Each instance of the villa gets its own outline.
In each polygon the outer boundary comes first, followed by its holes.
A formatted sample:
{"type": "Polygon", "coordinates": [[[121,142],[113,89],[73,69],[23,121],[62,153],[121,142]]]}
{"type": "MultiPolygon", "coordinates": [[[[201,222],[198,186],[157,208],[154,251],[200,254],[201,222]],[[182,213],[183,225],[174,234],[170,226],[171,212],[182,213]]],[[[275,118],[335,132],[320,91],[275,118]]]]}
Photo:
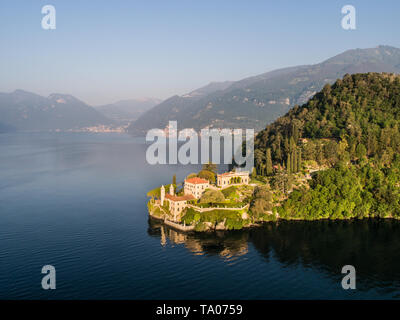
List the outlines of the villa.
{"type": "Polygon", "coordinates": [[[249,177],[249,173],[248,171],[244,171],[240,172],[231,171],[229,172],[224,173],[220,174],[217,174],[217,186],[220,187],[225,187],[229,185],[242,184],[249,184],[250,179],[249,177]]]}
{"type": "Polygon", "coordinates": [[[165,190],[164,186],[161,186],[160,198],[161,206],[163,206],[165,200],[166,201],[167,201],[169,205],[169,209],[173,216],[173,221],[180,221],[181,215],[181,214],[186,207],[189,200],[194,200],[195,198],[194,196],[190,194],[181,196],[178,196],[174,194],[174,189],[172,185],[170,185],[170,189],[168,194],[165,194],[165,190]]]}
{"type": "Polygon", "coordinates": [[[204,191],[208,188],[210,187],[210,185],[209,181],[201,178],[195,177],[194,178],[190,178],[185,180],[184,183],[184,194],[187,195],[192,195],[194,198],[199,199],[204,191]]]}
{"type": "MultiPolygon", "coordinates": [[[[210,184],[209,180],[197,177],[186,179],[184,181],[183,195],[176,195],[174,187],[171,183],[167,194],[164,186],[162,185],[160,189],[160,198],[158,201],[158,205],[162,207],[167,203],[168,205],[168,210],[171,215],[171,219],[167,219],[172,222],[180,222],[183,214],[185,210],[188,206],[193,205],[193,200],[197,200],[200,199],[205,190],[210,188],[215,190],[219,188],[210,184]]],[[[218,187],[223,188],[232,185],[249,184],[249,172],[232,172],[234,171],[216,175],[217,179],[218,187]]],[[[211,210],[213,208],[207,208],[211,210]]]]}

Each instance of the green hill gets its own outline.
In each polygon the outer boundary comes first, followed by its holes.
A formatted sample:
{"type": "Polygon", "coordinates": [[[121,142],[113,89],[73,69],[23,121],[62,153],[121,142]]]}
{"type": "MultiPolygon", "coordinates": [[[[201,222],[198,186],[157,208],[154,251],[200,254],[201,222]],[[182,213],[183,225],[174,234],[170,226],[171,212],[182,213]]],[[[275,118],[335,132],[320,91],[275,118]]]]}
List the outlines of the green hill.
{"type": "Polygon", "coordinates": [[[352,160],[356,155],[357,146],[362,145],[366,148],[366,154],[370,157],[376,156],[381,157],[385,153],[389,153],[389,158],[393,159],[393,154],[400,151],[400,75],[369,73],[365,74],[346,75],[342,80],[337,80],[332,86],[328,84],[308,102],[300,107],[296,106],[284,116],[278,119],[257,135],[255,143],[256,149],[263,152],[269,147],[272,151],[273,161],[278,162],[285,161],[292,142],[299,144],[299,138],[314,139],[331,139],[325,143],[325,152],[319,156],[315,146],[315,154],[309,152],[307,147],[304,156],[317,161],[317,156],[322,157],[326,161],[335,162],[333,158],[334,152],[329,153],[328,147],[333,148],[335,143],[344,138],[348,144],[348,155],[352,160]]]}
{"type": "Polygon", "coordinates": [[[283,177],[284,183],[289,184],[285,189],[287,198],[278,209],[279,215],[284,218],[295,219],[314,219],[329,218],[334,219],[376,217],[400,217],[400,88],[400,75],[369,73],[365,74],[346,75],[332,85],[327,85],[304,105],[295,107],[258,134],[255,143],[255,156],[258,175],[265,176],[273,184],[283,177]],[[317,167],[315,176],[305,186],[292,189],[292,183],[310,163],[317,167]],[[272,172],[266,167],[271,167],[271,163],[282,168],[282,172],[272,172]]]}

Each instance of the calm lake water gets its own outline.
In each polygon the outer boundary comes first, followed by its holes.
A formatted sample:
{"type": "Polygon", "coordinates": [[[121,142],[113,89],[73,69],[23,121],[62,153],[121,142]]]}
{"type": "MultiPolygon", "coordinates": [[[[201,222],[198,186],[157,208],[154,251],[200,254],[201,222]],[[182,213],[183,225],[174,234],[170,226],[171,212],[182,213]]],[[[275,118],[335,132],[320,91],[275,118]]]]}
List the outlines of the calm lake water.
{"type": "Polygon", "coordinates": [[[162,226],[159,222],[149,220],[146,207],[146,192],[150,189],[170,182],[175,172],[179,181],[199,167],[190,166],[152,166],[145,163],[145,141],[120,134],[75,134],[56,133],[52,134],[0,134],[0,299],[258,299],[375,299],[400,297],[400,223],[395,221],[305,222],[284,222],[267,224],[263,227],[249,230],[208,234],[182,234],[162,226]],[[355,265],[357,272],[357,290],[344,291],[341,287],[341,267],[347,264],[355,265]],[[57,290],[41,290],[41,267],[47,264],[54,265],[57,271],[57,290]]]}

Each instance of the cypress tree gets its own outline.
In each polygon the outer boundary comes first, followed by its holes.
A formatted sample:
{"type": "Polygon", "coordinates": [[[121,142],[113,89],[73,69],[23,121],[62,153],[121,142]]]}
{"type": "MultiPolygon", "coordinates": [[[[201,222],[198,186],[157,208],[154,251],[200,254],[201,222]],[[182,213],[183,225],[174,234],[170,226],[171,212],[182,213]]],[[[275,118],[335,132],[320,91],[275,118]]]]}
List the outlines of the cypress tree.
{"type": "Polygon", "coordinates": [[[300,172],[302,167],[302,155],[301,150],[300,148],[298,152],[297,167],[297,171],[300,172]]]}
{"type": "Polygon", "coordinates": [[[272,149],[268,148],[266,154],[266,173],[267,175],[271,175],[272,173],[273,167],[272,169],[272,165],[271,150],[272,149]]]}
{"type": "Polygon", "coordinates": [[[290,148],[289,141],[287,137],[285,137],[284,142],[284,151],[287,155],[290,151],[290,148]]]}
{"type": "Polygon", "coordinates": [[[299,131],[296,125],[294,124],[292,124],[292,135],[296,144],[297,144],[297,143],[299,139],[299,131]]]}
{"type": "Polygon", "coordinates": [[[294,136],[290,137],[289,144],[289,148],[290,152],[294,152],[296,149],[296,144],[294,138],[292,137],[294,136]]]}
{"type": "Polygon", "coordinates": [[[292,170],[293,172],[297,172],[297,154],[296,149],[294,152],[293,150],[292,159],[292,170]]]}
{"type": "Polygon", "coordinates": [[[291,168],[291,157],[290,152],[287,157],[287,162],[286,167],[288,175],[289,173],[290,175],[292,171],[291,168]]]}

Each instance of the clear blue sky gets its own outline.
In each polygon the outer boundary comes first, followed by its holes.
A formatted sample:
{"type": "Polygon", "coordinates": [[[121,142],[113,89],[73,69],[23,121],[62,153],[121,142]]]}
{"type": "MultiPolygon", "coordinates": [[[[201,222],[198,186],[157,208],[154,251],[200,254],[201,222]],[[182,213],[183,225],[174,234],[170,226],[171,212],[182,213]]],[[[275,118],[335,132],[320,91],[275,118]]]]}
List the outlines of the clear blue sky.
{"type": "Polygon", "coordinates": [[[400,1],[348,1],[324,0],[262,1],[216,0],[104,1],[48,0],[44,1],[0,0],[0,92],[9,92],[18,88],[46,95],[54,92],[71,94],[93,105],[107,103],[122,99],[148,97],[166,98],[175,94],[183,94],[213,81],[236,80],[282,67],[316,63],[348,49],[372,47],[382,44],[400,47],[400,18],[400,1]],[[353,4],[357,11],[357,30],[347,32],[341,28],[341,7],[347,4],[353,4]],[[41,26],[41,7],[47,4],[55,5],[57,15],[57,30],[43,30],[41,26]]]}

